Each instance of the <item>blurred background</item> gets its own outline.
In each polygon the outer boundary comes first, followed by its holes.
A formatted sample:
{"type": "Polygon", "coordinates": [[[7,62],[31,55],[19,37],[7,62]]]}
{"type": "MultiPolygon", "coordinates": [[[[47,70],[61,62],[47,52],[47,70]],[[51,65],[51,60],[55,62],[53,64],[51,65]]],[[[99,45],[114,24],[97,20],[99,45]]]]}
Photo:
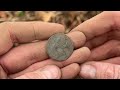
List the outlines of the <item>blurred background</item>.
{"type": "Polygon", "coordinates": [[[83,22],[90,18],[91,18],[96,15],[102,12],[103,11],[0,11],[0,21],[1,23],[7,21],[14,21],[12,22],[17,21],[39,21],[50,22],[59,23],[65,26],[66,30],[66,32],[69,32],[70,30],[78,25],[83,22]]]}

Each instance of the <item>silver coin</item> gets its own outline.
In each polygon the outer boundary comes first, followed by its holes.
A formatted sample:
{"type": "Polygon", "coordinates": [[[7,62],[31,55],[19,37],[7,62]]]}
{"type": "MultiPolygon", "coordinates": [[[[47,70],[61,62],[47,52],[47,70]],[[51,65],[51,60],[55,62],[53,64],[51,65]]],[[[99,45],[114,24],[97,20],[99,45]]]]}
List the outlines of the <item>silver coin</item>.
{"type": "Polygon", "coordinates": [[[53,59],[55,60],[62,61],[68,59],[71,55],[73,53],[74,47],[72,40],[66,35],[63,33],[57,33],[53,35],[48,39],[48,40],[46,48],[48,56],[53,59]]]}

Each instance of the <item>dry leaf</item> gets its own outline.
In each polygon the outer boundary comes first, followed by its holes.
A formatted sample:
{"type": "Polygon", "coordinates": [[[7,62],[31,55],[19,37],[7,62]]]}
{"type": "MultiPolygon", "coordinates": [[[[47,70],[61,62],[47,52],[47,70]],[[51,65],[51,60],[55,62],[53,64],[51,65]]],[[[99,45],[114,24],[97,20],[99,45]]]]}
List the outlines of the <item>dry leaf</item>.
{"type": "Polygon", "coordinates": [[[43,21],[47,22],[51,20],[51,18],[55,17],[56,16],[54,12],[49,12],[37,11],[36,14],[37,18],[43,21]]]}

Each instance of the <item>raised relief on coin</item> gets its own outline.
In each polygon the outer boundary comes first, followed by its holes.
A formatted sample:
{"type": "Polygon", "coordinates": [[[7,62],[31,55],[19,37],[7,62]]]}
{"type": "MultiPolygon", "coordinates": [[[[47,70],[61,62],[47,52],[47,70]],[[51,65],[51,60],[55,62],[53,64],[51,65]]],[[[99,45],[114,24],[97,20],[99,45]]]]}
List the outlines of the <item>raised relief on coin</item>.
{"type": "Polygon", "coordinates": [[[73,52],[74,48],[73,43],[70,38],[63,33],[59,33],[52,35],[49,39],[47,45],[47,49],[46,47],[47,51],[47,52],[49,56],[49,57],[55,60],[61,61],[65,60],[69,58],[73,52]]]}

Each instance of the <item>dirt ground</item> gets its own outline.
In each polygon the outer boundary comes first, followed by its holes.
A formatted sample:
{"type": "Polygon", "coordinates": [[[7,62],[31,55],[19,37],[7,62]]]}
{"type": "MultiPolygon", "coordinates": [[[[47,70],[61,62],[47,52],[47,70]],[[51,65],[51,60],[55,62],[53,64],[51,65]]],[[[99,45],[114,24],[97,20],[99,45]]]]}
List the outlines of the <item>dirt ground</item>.
{"type": "MultiPolygon", "coordinates": [[[[66,30],[66,33],[70,31],[73,28],[77,26],[81,23],[85,21],[102,12],[103,11],[0,11],[0,23],[7,21],[13,21],[11,22],[20,21],[39,21],[50,22],[59,23],[65,26],[66,30]]],[[[80,77],[77,77],[75,78],[80,79],[80,77]]]]}

